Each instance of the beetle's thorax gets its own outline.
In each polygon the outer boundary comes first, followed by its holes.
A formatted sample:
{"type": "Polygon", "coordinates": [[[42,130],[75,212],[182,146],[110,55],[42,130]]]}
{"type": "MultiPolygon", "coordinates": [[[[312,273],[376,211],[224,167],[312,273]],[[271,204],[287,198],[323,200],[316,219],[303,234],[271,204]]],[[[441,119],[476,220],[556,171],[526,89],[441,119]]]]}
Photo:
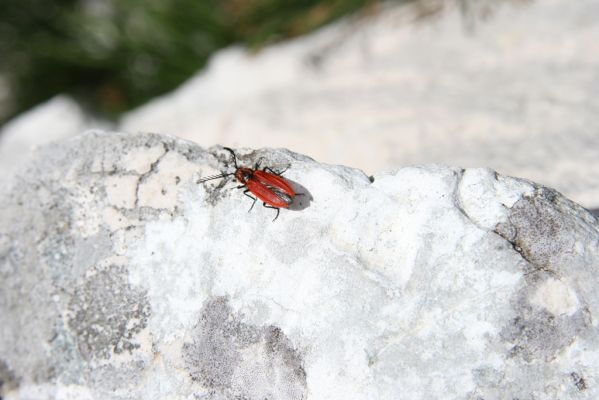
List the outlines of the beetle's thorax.
{"type": "Polygon", "coordinates": [[[254,170],[250,168],[241,167],[236,170],[235,175],[236,178],[240,183],[245,184],[252,176],[254,172],[254,170]]]}

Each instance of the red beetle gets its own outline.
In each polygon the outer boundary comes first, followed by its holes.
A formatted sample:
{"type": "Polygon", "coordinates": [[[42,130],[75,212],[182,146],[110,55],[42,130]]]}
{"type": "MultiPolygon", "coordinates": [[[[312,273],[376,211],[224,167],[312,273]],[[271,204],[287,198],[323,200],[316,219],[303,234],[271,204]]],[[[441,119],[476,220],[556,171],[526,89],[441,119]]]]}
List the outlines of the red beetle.
{"type": "Polygon", "coordinates": [[[296,194],[288,181],[281,176],[286,170],[279,172],[265,166],[262,170],[259,169],[262,158],[257,161],[253,169],[248,167],[238,167],[237,160],[234,151],[227,147],[223,148],[231,153],[233,162],[236,170],[232,173],[224,173],[200,179],[198,183],[214,179],[224,178],[233,174],[241,184],[238,188],[245,188],[244,194],[254,200],[248,212],[251,211],[258,198],[262,201],[264,207],[276,209],[277,213],[273,221],[277,219],[281,208],[289,208],[296,194]],[[251,196],[248,192],[253,194],[255,197],[251,196]]]}

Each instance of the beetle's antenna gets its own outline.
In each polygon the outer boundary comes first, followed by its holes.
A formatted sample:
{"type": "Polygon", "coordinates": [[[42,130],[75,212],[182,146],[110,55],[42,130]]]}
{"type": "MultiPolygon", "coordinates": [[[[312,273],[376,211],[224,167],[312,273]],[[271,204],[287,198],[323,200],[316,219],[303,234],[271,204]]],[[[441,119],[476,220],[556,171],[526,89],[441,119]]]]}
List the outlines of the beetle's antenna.
{"type": "Polygon", "coordinates": [[[231,173],[225,174],[227,173],[221,173],[223,174],[214,175],[203,178],[198,180],[197,183],[201,183],[206,181],[215,179],[224,178],[228,176],[232,175],[235,173],[231,173]]]}
{"type": "Polygon", "coordinates": [[[235,153],[232,149],[227,147],[223,147],[223,149],[229,151],[231,153],[232,157],[231,157],[234,163],[236,169],[238,169],[238,167],[235,153]]]}

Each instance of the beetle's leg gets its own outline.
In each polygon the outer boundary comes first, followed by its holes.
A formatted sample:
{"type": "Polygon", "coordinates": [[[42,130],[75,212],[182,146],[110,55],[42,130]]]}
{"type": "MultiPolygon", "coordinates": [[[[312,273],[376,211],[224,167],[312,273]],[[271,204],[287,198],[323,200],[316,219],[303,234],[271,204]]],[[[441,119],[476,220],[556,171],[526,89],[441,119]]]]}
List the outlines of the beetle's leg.
{"type": "Polygon", "coordinates": [[[275,217],[272,221],[273,223],[278,217],[280,212],[280,208],[267,205],[264,201],[263,203],[263,205],[265,208],[269,208],[277,210],[277,213],[275,217]]]}
{"type": "Polygon", "coordinates": [[[283,171],[278,171],[273,169],[269,167],[265,167],[263,170],[263,171],[272,173],[279,176],[286,172],[289,167],[288,165],[287,167],[282,170],[283,171]]]}
{"type": "Polygon", "coordinates": [[[262,161],[265,157],[260,157],[256,163],[255,162],[254,170],[258,170],[262,161]]]}
{"type": "Polygon", "coordinates": [[[248,189],[247,189],[242,193],[248,197],[252,199],[253,201],[252,205],[248,211],[248,214],[251,211],[257,200],[257,198],[253,197],[247,193],[251,191],[248,189]]]}

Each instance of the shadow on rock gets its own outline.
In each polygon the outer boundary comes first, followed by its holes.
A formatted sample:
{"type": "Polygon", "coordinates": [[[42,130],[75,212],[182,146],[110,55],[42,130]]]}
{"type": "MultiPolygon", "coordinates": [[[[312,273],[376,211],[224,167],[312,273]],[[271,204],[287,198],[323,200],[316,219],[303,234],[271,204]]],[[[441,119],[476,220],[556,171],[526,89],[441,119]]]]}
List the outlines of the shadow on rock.
{"type": "Polygon", "coordinates": [[[291,185],[296,194],[296,196],[290,206],[288,210],[299,211],[304,210],[310,206],[310,203],[313,199],[313,197],[309,191],[305,187],[298,183],[289,179],[287,180],[291,185]]]}

